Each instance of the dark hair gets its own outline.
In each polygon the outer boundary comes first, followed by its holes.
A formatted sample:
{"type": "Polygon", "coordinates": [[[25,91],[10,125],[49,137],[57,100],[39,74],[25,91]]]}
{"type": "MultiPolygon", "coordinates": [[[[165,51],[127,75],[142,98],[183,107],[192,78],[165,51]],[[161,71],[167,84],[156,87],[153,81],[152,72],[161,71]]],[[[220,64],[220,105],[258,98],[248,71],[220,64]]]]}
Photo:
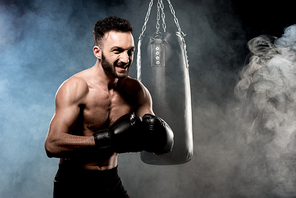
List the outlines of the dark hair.
{"type": "Polygon", "coordinates": [[[120,18],[112,16],[111,16],[104,19],[98,21],[95,25],[93,30],[95,46],[96,45],[100,46],[98,45],[102,44],[101,42],[102,38],[105,34],[106,33],[112,30],[114,30],[120,32],[133,32],[133,29],[130,23],[130,22],[125,19],[120,18]]]}

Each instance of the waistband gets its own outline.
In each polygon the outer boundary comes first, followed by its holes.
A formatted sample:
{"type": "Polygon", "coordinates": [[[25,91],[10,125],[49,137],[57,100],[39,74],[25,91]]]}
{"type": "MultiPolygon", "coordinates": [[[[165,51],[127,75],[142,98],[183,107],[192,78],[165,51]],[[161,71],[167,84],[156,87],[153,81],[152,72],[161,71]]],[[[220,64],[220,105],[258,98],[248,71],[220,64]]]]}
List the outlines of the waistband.
{"type": "Polygon", "coordinates": [[[111,178],[118,175],[118,166],[115,167],[111,169],[102,171],[98,170],[86,170],[80,167],[72,166],[64,164],[59,164],[59,167],[57,173],[55,177],[55,180],[75,180],[79,179],[86,180],[96,179],[94,178],[106,179],[111,178]]]}

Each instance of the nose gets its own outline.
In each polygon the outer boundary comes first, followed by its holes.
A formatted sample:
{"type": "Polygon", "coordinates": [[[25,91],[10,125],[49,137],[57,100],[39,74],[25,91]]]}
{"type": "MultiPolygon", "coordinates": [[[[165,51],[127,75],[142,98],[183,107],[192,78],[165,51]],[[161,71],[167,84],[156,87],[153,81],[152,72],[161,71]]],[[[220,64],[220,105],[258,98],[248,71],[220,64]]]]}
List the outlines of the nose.
{"type": "Polygon", "coordinates": [[[128,54],[128,52],[122,52],[120,55],[119,62],[124,64],[128,64],[130,60],[130,58],[128,54]]]}

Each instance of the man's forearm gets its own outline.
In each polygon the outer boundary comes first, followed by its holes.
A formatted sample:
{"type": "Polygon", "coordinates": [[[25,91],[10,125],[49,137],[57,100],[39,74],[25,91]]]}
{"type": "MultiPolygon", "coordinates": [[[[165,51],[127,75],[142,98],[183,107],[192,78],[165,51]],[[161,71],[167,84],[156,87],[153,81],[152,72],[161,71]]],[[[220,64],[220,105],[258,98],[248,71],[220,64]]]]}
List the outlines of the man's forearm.
{"type": "Polygon", "coordinates": [[[45,149],[48,157],[55,157],[59,158],[70,157],[78,153],[94,148],[95,144],[93,136],[79,136],[68,134],[63,134],[56,138],[48,138],[45,143],[45,149]]]}

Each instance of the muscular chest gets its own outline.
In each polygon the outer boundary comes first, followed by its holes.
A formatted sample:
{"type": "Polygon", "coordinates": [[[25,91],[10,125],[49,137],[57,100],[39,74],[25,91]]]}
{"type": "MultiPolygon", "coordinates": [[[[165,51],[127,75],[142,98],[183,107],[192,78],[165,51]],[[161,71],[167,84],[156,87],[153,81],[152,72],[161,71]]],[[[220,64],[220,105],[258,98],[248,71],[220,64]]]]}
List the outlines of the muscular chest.
{"type": "Polygon", "coordinates": [[[90,90],[86,99],[85,107],[83,110],[83,114],[84,124],[86,128],[92,131],[101,128],[106,128],[121,116],[125,114],[133,112],[133,105],[129,102],[129,98],[123,95],[118,91],[114,90],[106,91],[95,89],[90,89],[90,90]]]}

